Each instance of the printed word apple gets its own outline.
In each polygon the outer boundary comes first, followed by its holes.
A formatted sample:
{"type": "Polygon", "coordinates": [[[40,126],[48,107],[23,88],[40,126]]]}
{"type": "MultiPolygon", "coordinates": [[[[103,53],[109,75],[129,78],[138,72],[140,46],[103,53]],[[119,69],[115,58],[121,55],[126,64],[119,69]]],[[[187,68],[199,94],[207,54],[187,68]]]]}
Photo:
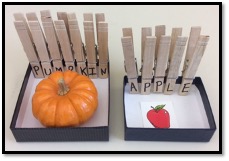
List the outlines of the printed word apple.
{"type": "Polygon", "coordinates": [[[164,109],[162,109],[166,106],[164,105],[157,105],[155,108],[151,106],[154,109],[152,109],[147,112],[147,118],[152,125],[156,128],[169,128],[170,126],[170,116],[168,111],[164,109]]]}

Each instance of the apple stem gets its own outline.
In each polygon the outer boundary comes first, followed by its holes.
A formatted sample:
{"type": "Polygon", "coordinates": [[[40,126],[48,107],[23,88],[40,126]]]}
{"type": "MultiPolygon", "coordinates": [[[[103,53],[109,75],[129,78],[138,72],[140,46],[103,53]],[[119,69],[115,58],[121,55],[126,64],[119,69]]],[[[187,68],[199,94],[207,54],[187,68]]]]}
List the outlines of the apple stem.
{"type": "Polygon", "coordinates": [[[152,106],[150,107],[154,109],[154,107],[152,106]]]}

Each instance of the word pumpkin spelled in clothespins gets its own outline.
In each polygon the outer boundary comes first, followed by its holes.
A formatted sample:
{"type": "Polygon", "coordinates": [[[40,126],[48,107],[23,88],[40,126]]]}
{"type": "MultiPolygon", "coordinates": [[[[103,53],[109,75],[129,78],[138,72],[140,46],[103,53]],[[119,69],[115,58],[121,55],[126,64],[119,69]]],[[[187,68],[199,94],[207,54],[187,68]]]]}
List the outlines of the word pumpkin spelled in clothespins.
{"type": "Polygon", "coordinates": [[[41,24],[35,12],[26,13],[26,17],[21,13],[15,13],[14,16],[15,20],[14,23],[25,52],[27,56],[32,69],[33,73],[36,78],[41,78],[49,76],[52,72],[69,70],[76,71],[80,74],[88,76],[91,78],[108,78],[109,73],[109,69],[108,65],[109,61],[108,54],[108,24],[105,20],[105,17],[103,13],[95,13],[95,22],[94,22],[92,13],[87,13],[83,14],[84,20],[83,24],[84,28],[85,44],[82,40],[78,22],[75,13],[57,12],[58,20],[53,20],[49,10],[44,10],[40,12],[41,18],[41,24]],[[95,31],[97,36],[95,40],[95,31]],[[96,29],[94,32],[94,26],[95,25],[96,29]]]}
{"type": "Polygon", "coordinates": [[[170,94],[174,93],[176,81],[179,75],[179,70],[186,44],[187,44],[186,54],[183,67],[182,76],[182,82],[178,91],[179,95],[185,95],[189,92],[194,78],[202,57],[206,48],[209,38],[209,36],[200,35],[201,27],[191,27],[191,31],[189,37],[182,36],[182,28],[173,28],[171,35],[166,35],[165,29],[165,25],[160,25],[155,27],[155,36],[152,35],[152,28],[148,27],[142,28],[141,45],[141,85],[138,81],[138,75],[137,62],[134,53],[133,33],[131,28],[123,28],[123,36],[121,39],[123,48],[123,52],[125,61],[124,64],[128,79],[130,89],[130,93],[137,94],[135,93],[148,94],[152,92],[159,93],[170,94]]]}

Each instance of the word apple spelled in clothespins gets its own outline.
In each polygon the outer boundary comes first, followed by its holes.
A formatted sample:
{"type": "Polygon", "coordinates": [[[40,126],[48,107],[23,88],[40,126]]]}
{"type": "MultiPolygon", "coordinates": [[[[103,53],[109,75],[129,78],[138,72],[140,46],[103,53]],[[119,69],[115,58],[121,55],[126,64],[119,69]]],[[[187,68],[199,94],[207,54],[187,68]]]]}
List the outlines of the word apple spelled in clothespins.
{"type": "Polygon", "coordinates": [[[84,26],[85,44],[83,43],[79,26],[75,13],[57,12],[58,20],[53,20],[49,10],[44,10],[40,12],[42,25],[41,26],[35,12],[26,13],[26,17],[21,13],[14,13],[15,22],[14,23],[25,52],[27,56],[35,78],[43,78],[49,76],[52,72],[69,70],[76,71],[80,74],[88,76],[91,78],[108,78],[109,73],[109,69],[108,65],[109,61],[108,52],[108,24],[105,20],[105,17],[103,13],[96,13],[95,16],[96,22],[94,23],[92,12],[83,14],[84,20],[83,24],[84,26]],[[96,27],[97,39],[95,39],[94,24],[96,27]]]}
{"type": "Polygon", "coordinates": [[[187,95],[190,89],[197,70],[209,40],[209,36],[200,35],[201,27],[191,27],[191,31],[189,37],[182,36],[182,28],[172,28],[172,35],[165,35],[165,25],[160,25],[155,27],[155,36],[152,36],[152,27],[146,27],[142,28],[141,47],[141,63],[142,63],[140,71],[141,71],[141,85],[139,85],[138,80],[138,75],[137,62],[134,53],[133,34],[131,28],[123,28],[123,36],[121,39],[123,48],[123,52],[125,61],[124,64],[128,79],[130,89],[130,93],[136,94],[137,93],[146,94],[150,94],[151,92],[158,93],[170,94],[174,93],[176,81],[179,75],[179,70],[186,44],[187,44],[186,55],[184,61],[183,69],[182,74],[182,82],[179,88],[178,95],[187,95]]]}

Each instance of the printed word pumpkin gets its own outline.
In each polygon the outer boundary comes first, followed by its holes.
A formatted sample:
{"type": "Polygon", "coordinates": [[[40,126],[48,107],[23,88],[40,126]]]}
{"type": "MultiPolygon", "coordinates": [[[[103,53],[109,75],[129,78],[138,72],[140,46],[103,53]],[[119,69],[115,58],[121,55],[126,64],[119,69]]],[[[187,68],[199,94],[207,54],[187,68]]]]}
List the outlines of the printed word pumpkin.
{"type": "Polygon", "coordinates": [[[68,70],[64,72],[57,71],[51,74],[47,79],[43,79],[37,86],[34,94],[32,100],[32,110],[33,114],[44,126],[49,127],[56,127],[77,126],[85,122],[90,118],[91,118],[97,108],[98,102],[98,95],[97,90],[93,82],[87,77],[68,70]]]}

